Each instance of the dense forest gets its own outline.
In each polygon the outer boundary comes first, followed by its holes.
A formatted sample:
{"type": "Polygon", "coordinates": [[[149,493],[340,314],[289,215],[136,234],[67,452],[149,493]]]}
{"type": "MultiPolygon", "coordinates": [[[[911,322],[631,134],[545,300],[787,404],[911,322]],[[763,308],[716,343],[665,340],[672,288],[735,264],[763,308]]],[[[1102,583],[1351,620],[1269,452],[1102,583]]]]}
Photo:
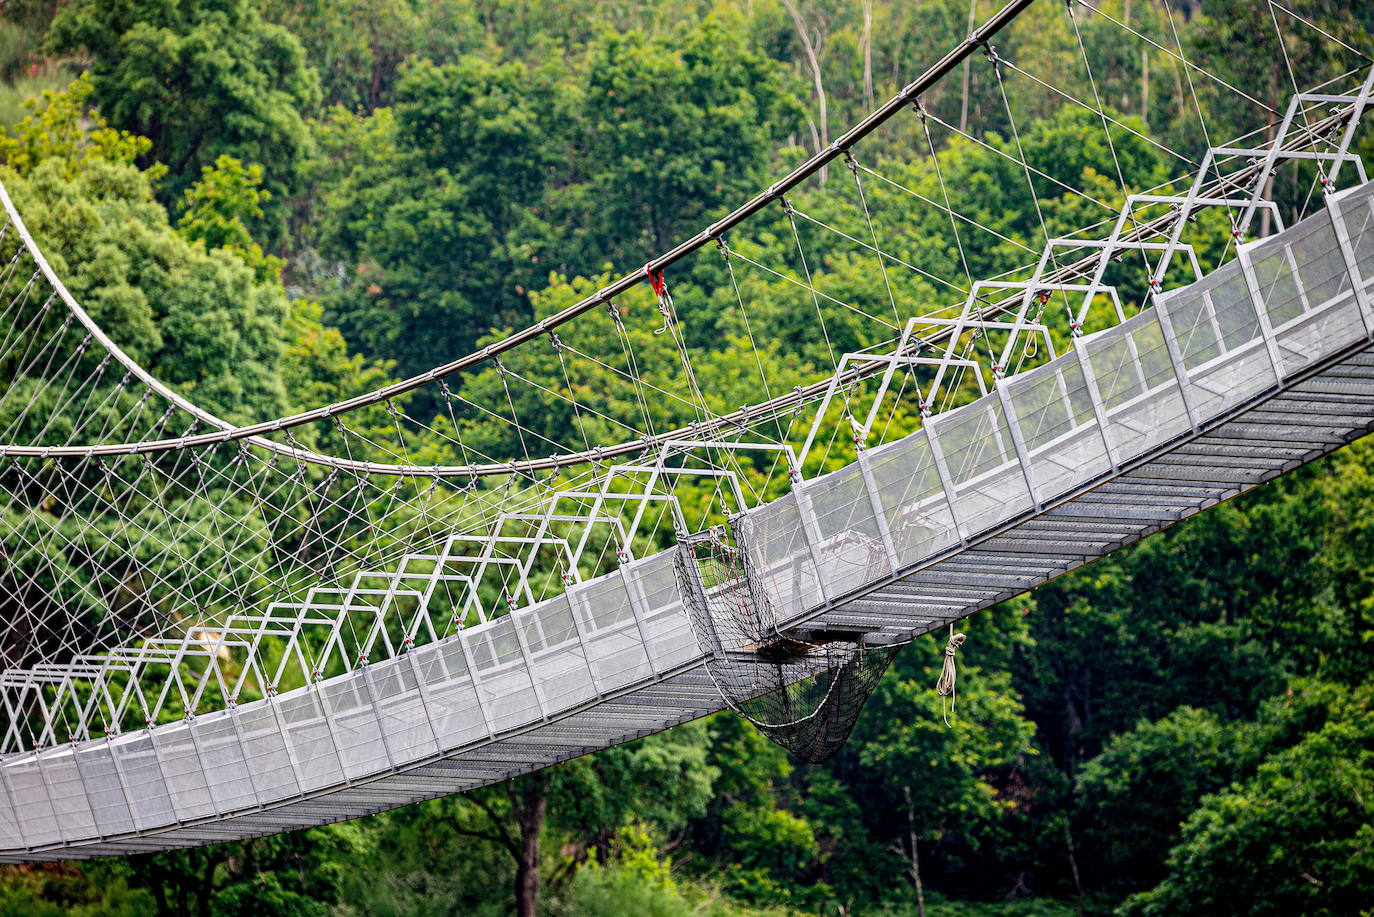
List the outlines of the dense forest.
{"type": "MultiPolygon", "coordinates": [[[[724,713],[481,791],[305,832],[129,859],[0,868],[0,915],[509,914],[520,888],[537,897],[539,913],[566,915],[762,915],[1356,914],[1374,912],[1374,454],[1363,441],[973,618],[961,663],[957,712],[946,723],[936,684],[944,643],[927,637],[900,652],[837,759],[819,766],[797,762],[739,718],[724,713]]],[[[75,294],[132,355],[220,415],[246,422],[338,399],[462,355],[670,247],[761,188],[895,92],[995,9],[985,0],[815,0],[9,0],[0,3],[0,176],[75,294]]],[[[1180,171],[1171,150],[1199,151],[1194,95],[1216,137],[1256,127],[1225,92],[1184,83],[1163,48],[1166,40],[1281,109],[1290,91],[1285,59],[1324,79],[1362,62],[1312,30],[1274,30],[1269,5],[1248,0],[1100,0],[1109,17],[1069,21],[1063,4],[1045,0],[998,50],[1061,87],[1079,80],[1075,30],[1099,30],[1091,89],[1125,126],[1110,154],[1129,188],[1153,187],[1180,171]],[[1157,53],[1110,42],[1115,21],[1161,38],[1157,53]]],[[[947,123],[982,122],[987,144],[929,130],[915,116],[879,148],[885,174],[932,199],[952,187],[994,240],[957,249],[944,212],[903,209],[895,192],[873,188],[871,203],[891,247],[941,273],[998,271],[1050,223],[1068,230],[1095,219],[1081,193],[1120,194],[1096,168],[1108,158],[1097,116],[1049,92],[1023,92],[1014,127],[983,62],[944,82],[922,103],[947,123]],[[1008,148],[1047,169],[1032,211],[1002,193],[1025,182],[1008,148]]],[[[782,390],[829,374],[834,352],[867,344],[863,328],[836,315],[823,340],[783,279],[743,277],[752,325],[732,310],[734,277],[703,261],[676,307],[701,342],[692,357],[716,411],[758,400],[758,374],[782,390]]],[[[614,441],[611,419],[643,411],[664,427],[693,420],[687,403],[634,404],[594,371],[569,379],[552,350],[526,356],[518,370],[597,408],[595,417],[546,408],[532,391],[511,406],[541,438],[614,441]]],[[[1352,48],[1373,49],[1374,7],[1331,0],[1296,0],[1287,6],[1352,48]]],[[[885,301],[882,278],[808,236],[812,267],[848,299],[885,301]]],[[[645,361],[673,366],[647,296],[625,298],[626,325],[645,361]]],[[[474,413],[454,420],[476,450],[509,459],[526,449],[509,428],[474,413]]],[[[616,351],[619,321],[567,329],[567,341],[585,352],[616,351]]],[[[792,230],[782,217],[741,245],[789,259],[792,230]]],[[[502,373],[485,369],[461,380],[469,403],[502,391],[502,373]]],[[[845,219],[824,186],[802,202],[823,220],[845,219]]],[[[917,276],[896,291],[905,302],[936,296],[917,276]]]]}

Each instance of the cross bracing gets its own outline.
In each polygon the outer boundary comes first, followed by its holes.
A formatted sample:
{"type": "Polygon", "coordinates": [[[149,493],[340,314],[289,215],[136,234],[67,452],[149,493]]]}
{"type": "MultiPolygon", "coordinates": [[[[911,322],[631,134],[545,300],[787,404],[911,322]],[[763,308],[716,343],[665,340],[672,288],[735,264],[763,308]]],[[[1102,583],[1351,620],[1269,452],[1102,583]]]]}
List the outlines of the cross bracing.
{"type": "MultiPolygon", "coordinates": [[[[1016,2],[880,111],[765,193],[637,274],[494,346],[402,384],[292,417],[236,427],[180,396],[126,355],[64,288],[7,196],[4,357],[14,381],[0,477],[15,505],[44,508],[5,520],[9,589],[0,749],[0,844],[12,860],[91,856],[206,843],[333,821],[495,782],[731,706],[741,709],[768,685],[727,683],[766,651],[806,646],[775,666],[784,682],[810,677],[866,648],[898,645],[1140,538],[1362,435],[1374,420],[1371,189],[1353,148],[1374,75],[1361,69],[1294,97],[1269,130],[1206,149],[1194,174],[1147,192],[1126,188],[1104,221],[1077,234],[1044,233],[1037,259],[1020,271],[982,279],[945,277],[962,301],[904,317],[888,271],[930,272],[884,248],[864,195],[862,141],[1026,7],[1016,2]],[[727,264],[773,272],[810,296],[823,329],[824,304],[863,313],[893,333],[861,351],[836,354],[833,375],[733,412],[709,409],[661,271],[711,244],[727,264]],[[509,356],[538,343],[564,359],[609,360],[552,337],[553,328],[611,303],[642,278],[651,282],[686,388],[671,392],[625,363],[641,398],[676,397],[699,408],[695,424],[615,442],[532,457],[511,389],[533,384],[509,356]],[[507,460],[462,441],[459,424],[414,417],[403,386],[435,385],[448,406],[470,397],[447,379],[481,363],[494,367],[507,401],[467,406],[511,422],[527,455],[507,460]],[[885,290],[879,303],[840,302],[811,276],[798,222],[836,233],[869,256],[885,290]],[[863,217],[848,229],[832,226],[786,196],[825,163],[849,164],[863,217]],[[776,202],[796,235],[801,273],[757,263],[735,230],[776,202]],[[1292,227],[1267,193],[1281,168],[1308,169],[1314,192],[1292,227]],[[406,432],[443,432],[476,458],[443,465],[412,458],[406,432]],[[740,563],[734,578],[693,574],[708,564],[702,544],[740,563]],[[714,488],[706,513],[677,499],[681,479],[714,488]],[[817,451],[843,459],[836,470],[810,475],[817,451]],[[1268,212],[1271,235],[1249,241],[1255,212],[1268,212]],[[537,471],[587,466],[558,482],[532,478],[537,471]],[[917,427],[889,430],[904,398],[917,427]],[[757,481],[756,468],[771,468],[785,485],[757,481]],[[754,623],[732,627],[746,604],[754,623]]],[[[1038,166],[1005,149],[1023,170],[1035,209],[1038,166]]],[[[999,78],[1017,71],[990,51],[999,78]]],[[[961,231],[946,192],[940,211],[961,231]]]]}

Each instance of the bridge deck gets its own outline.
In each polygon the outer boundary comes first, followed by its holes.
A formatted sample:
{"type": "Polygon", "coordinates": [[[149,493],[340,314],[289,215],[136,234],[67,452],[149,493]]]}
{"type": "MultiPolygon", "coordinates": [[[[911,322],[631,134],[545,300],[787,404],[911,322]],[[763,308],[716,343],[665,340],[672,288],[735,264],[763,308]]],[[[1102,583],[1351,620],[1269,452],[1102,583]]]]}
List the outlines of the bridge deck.
{"type": "MultiPolygon", "coordinates": [[[[926,429],[865,454],[853,465],[807,483],[739,520],[739,531],[782,629],[857,629],[899,638],[923,633],[1012,596],[1336,449],[1374,427],[1374,292],[1373,183],[1329,199],[1328,210],[1242,250],[1239,259],[1116,328],[1083,338],[1073,350],[968,406],[929,419],[926,429]]],[[[84,858],[218,842],[338,821],[478,787],[671,727],[722,708],[673,575],[673,554],[665,552],[571,589],[569,594],[317,685],[184,722],[7,757],[0,764],[0,861],[84,858]]]]}

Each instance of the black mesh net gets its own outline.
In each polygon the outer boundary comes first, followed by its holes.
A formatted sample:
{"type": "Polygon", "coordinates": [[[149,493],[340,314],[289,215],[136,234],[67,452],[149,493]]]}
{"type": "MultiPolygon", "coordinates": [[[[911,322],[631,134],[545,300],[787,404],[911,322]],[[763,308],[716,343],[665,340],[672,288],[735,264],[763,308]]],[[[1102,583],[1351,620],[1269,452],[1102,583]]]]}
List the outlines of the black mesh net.
{"type": "Polygon", "coordinates": [[[872,644],[860,633],[816,632],[805,641],[778,633],[778,611],[763,593],[738,540],[741,534],[718,527],[682,540],[677,557],[678,575],[697,637],[711,652],[706,666],[726,702],[774,741],[805,762],[820,763],[831,759],[845,744],[864,705],[900,646],[872,644]]]}

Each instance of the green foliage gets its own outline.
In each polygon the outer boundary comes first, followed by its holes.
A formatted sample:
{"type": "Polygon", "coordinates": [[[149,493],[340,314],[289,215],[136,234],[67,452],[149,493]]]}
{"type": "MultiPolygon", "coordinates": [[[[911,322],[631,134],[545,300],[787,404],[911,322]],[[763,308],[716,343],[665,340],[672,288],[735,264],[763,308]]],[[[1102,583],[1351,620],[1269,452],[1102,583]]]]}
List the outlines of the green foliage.
{"type": "Polygon", "coordinates": [[[679,917],[787,917],[787,913],[777,908],[753,909],[726,898],[710,886],[679,882],[671,877],[671,861],[657,853],[648,832],[632,826],[620,830],[615,858],[604,864],[593,861],[580,869],[568,887],[552,902],[548,912],[557,917],[679,917]]]}
{"type": "MultiPolygon", "coordinates": [[[[959,657],[959,698],[947,724],[934,691],[944,635],[905,649],[864,713],[851,746],[828,766],[799,766],[739,718],[720,715],[487,790],[285,837],[103,864],[0,871],[0,914],[506,914],[523,831],[532,832],[548,914],[916,914],[910,860],[918,853],[930,915],[1048,917],[1124,904],[1123,913],[1351,913],[1369,909],[1370,664],[1374,659],[1374,475],[1366,442],[979,616],[959,657]]],[[[705,225],[779,175],[824,128],[832,138],[931,55],[966,35],[966,2],[875,3],[867,40],[857,2],[818,0],[801,12],[822,43],[830,122],[822,125],[794,23],[781,3],[393,0],[117,0],[37,5],[0,36],[1,76],[62,74],[64,61],[36,59],[30,41],[56,16],[44,47],[88,58],[92,73],[40,99],[0,142],[7,187],[77,297],[129,352],[211,410],[245,421],[339,399],[471,351],[513,327],[554,313],[705,225]]],[[[862,240],[868,214],[886,252],[939,277],[994,275],[1022,262],[1042,239],[1102,219],[1119,177],[1136,190],[1165,181],[1199,145],[1191,97],[1167,54],[1103,40],[1114,30],[1100,15],[1079,16],[1097,86],[1090,86],[1063,6],[1037,3],[998,52],[1084,99],[1099,90],[1120,122],[1106,138],[1099,117],[1046,92],[1016,98],[1016,133],[988,67],[971,67],[971,108],[994,132],[985,148],[911,115],[855,152],[896,185],[843,167],[790,195],[796,211],[862,240]],[[911,193],[952,206],[996,233],[951,233],[947,213],[911,204],[911,193]],[[1027,208],[1017,146],[1048,175],[1030,178],[1039,208],[1027,208]]],[[[675,264],[668,276],[708,409],[721,412],[819,378],[838,353],[887,340],[898,317],[946,303],[951,291],[919,272],[891,270],[807,220],[770,207],[728,244],[778,273],[727,267],[715,250],[675,264]],[[821,305],[798,283],[806,276],[850,310],[821,305]]],[[[636,396],[611,364],[572,359],[554,347],[523,347],[505,366],[533,384],[514,388],[490,368],[454,382],[469,403],[511,405],[524,435],[457,401],[409,405],[483,454],[506,458],[621,439],[632,425],[663,429],[696,419],[678,352],[646,290],[616,300],[617,314],[560,328],[568,353],[621,354],[627,342],[656,389],[636,396]]],[[[1164,5],[1111,0],[1092,6],[1172,45],[1173,28],[1212,71],[1241,82],[1261,73],[1271,104],[1286,96],[1283,54],[1317,55],[1310,32],[1274,39],[1264,8],[1222,1],[1181,16],[1164,5]]],[[[1308,0],[1292,7],[1360,47],[1368,42],[1368,9],[1308,0]]],[[[189,567],[223,564],[223,547],[192,525],[174,549],[189,567]]],[[[82,547],[113,578],[122,574],[118,533],[96,528],[82,547]]],[[[1248,124],[1249,113],[1197,80],[1213,124],[1248,124]]],[[[70,595],[75,617],[110,615],[111,582],[70,595]]],[[[957,122],[956,80],[922,98],[927,112],[957,122]]],[[[47,510],[9,507],[3,526],[56,526],[47,510]]],[[[808,473],[851,459],[842,447],[810,458],[808,473]]],[[[706,518],[709,492],[683,497],[689,520],[706,518]]],[[[0,543],[8,564],[32,564],[29,545],[0,543]]],[[[743,461],[744,485],[762,491],[766,465],[743,461]]],[[[453,458],[439,442],[418,442],[413,457],[453,458]]],[[[917,423],[908,408],[894,413],[891,435],[917,423]]],[[[1332,74],[1353,64],[1338,53],[1318,63],[1332,74]]],[[[243,506],[243,531],[258,532],[263,521],[243,506]]],[[[48,547],[75,534],[44,529],[48,547]]],[[[30,422],[6,407],[0,425],[30,422]]]]}
{"type": "Polygon", "coordinates": [[[1157,888],[1134,897],[1121,909],[1123,914],[1156,915],[1355,914],[1369,909],[1374,881],[1374,803],[1368,791],[1374,783],[1374,690],[1368,686],[1337,701],[1329,721],[1293,746],[1268,757],[1250,779],[1206,798],[1183,826],[1180,841],[1169,854],[1169,875],[1157,888]]]}
{"type": "MultiPolygon", "coordinates": [[[[62,177],[71,180],[89,164],[96,162],[130,164],[150,151],[151,142],[146,138],[108,127],[106,121],[92,110],[91,99],[94,89],[88,77],[84,74],[62,91],[44,89],[40,99],[29,99],[24,106],[32,112],[12,127],[14,136],[0,135],[0,156],[8,167],[21,175],[28,175],[42,162],[55,159],[63,164],[62,177]]],[[[155,180],[162,172],[158,166],[149,172],[155,180]]]]}
{"type": "Polygon", "coordinates": [[[399,73],[405,61],[415,57],[446,61],[474,49],[484,41],[472,4],[453,0],[269,0],[261,5],[265,18],[285,27],[305,43],[311,64],[319,72],[324,104],[341,106],[350,111],[368,111],[393,103],[399,73]]]}
{"type": "Polygon", "coordinates": [[[1078,785],[1081,802],[1081,817],[1090,827],[1081,835],[1097,852],[1097,858],[1106,875],[1128,876],[1138,883],[1163,878],[1163,853],[1170,845],[1183,821],[1205,795],[1226,787],[1245,768],[1244,737],[1238,730],[1224,726],[1214,714],[1184,706],[1155,722],[1141,721],[1134,729],[1113,738],[1101,754],[1089,762],[1080,773],[1078,785]]]}
{"type": "Polygon", "coordinates": [[[175,201],[201,176],[201,170],[225,155],[265,166],[266,184],[277,204],[251,226],[255,237],[276,243],[286,226],[281,204],[298,189],[299,173],[312,145],[303,119],[319,101],[318,78],[296,37],[282,27],[266,23],[250,0],[218,0],[183,4],[170,0],[127,0],[115,4],[97,0],[79,0],[63,5],[48,34],[47,45],[53,52],[79,52],[89,56],[96,104],[110,121],[151,141],[151,154],[168,165],[166,192],[175,201]]]}
{"type": "Polygon", "coordinates": [[[279,275],[285,261],[264,254],[260,245],[254,241],[248,226],[262,220],[264,213],[263,204],[271,199],[271,193],[260,188],[263,178],[262,166],[248,165],[227,155],[221,155],[212,166],[202,167],[202,176],[185,191],[177,229],[186,238],[204,243],[208,248],[224,248],[236,254],[253,269],[260,279],[266,281],[279,275]]]}

